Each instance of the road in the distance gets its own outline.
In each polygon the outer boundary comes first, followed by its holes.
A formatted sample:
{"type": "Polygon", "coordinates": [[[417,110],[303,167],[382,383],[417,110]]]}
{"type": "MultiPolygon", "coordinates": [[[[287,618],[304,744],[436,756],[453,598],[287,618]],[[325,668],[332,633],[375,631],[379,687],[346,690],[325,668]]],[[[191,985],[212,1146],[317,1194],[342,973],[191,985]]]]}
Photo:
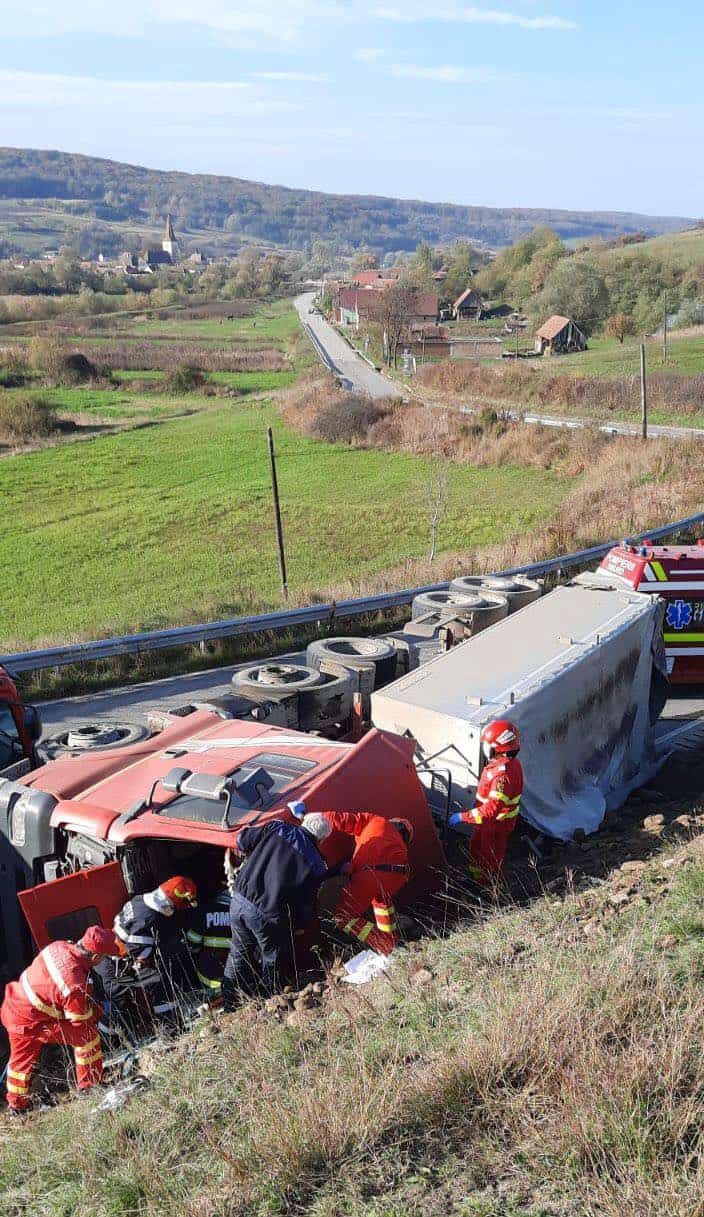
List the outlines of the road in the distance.
{"type": "Polygon", "coordinates": [[[340,378],[345,388],[364,393],[375,399],[388,398],[400,398],[404,395],[400,389],[371,367],[357,354],[350,347],[320,313],[310,312],[315,296],[315,292],[307,292],[297,298],[294,302],[302,324],[310,330],[319,344],[326,354],[335,372],[340,378]]]}

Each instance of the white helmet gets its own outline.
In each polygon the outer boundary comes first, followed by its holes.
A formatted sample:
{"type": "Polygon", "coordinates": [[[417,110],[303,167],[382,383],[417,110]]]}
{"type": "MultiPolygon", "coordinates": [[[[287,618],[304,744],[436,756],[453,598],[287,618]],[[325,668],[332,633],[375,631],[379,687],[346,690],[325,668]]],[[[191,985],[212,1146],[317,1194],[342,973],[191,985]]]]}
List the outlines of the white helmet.
{"type": "Polygon", "coordinates": [[[330,836],[332,831],[332,827],[326,816],[320,813],[312,813],[305,815],[300,826],[314,837],[318,842],[322,842],[330,836]]]}

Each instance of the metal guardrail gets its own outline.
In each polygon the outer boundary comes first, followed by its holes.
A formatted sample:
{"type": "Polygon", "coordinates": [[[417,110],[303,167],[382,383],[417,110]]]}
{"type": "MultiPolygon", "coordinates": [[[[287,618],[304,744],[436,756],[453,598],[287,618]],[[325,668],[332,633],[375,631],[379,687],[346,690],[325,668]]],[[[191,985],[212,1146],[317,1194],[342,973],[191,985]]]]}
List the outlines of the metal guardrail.
{"type": "MultiPolygon", "coordinates": [[[[108,659],[116,656],[197,644],[227,638],[289,629],[403,607],[411,603],[415,596],[423,593],[446,590],[450,584],[446,581],[396,592],[381,593],[372,596],[273,612],[113,638],[0,656],[0,664],[16,673],[108,659]]],[[[535,577],[564,572],[599,560],[619,541],[613,540],[587,549],[494,573],[505,576],[522,575],[535,577]]],[[[647,538],[656,541],[704,524],[704,511],[658,528],[649,530],[627,539],[634,544],[647,538]]]]}

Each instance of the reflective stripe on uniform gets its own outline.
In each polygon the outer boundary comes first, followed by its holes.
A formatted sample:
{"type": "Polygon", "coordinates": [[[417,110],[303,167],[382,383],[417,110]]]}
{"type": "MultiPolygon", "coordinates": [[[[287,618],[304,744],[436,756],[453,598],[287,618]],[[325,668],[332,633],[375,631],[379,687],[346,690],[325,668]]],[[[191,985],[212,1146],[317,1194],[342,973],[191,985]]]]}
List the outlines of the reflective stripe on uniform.
{"type": "Polygon", "coordinates": [[[19,1085],[10,1081],[8,1076],[7,1085],[7,1093],[21,1096],[29,1093],[29,1085],[19,1085]]]}
{"type": "Polygon", "coordinates": [[[383,933],[393,934],[397,931],[396,912],[393,903],[388,905],[373,901],[372,906],[377,927],[383,933]]]}
{"type": "Polygon", "coordinates": [[[82,1063],[87,1063],[89,1059],[101,1054],[101,1043],[98,1035],[84,1045],[77,1046],[75,1049],[76,1060],[82,1063]]]}
{"type": "Polygon", "coordinates": [[[201,973],[197,971],[197,977],[203,986],[213,990],[220,990],[222,986],[222,983],[220,979],[212,979],[205,976],[201,973]]]}
{"type": "Polygon", "coordinates": [[[195,945],[201,945],[203,942],[203,936],[195,931],[190,929],[186,931],[186,940],[195,945]]]}
{"type": "Polygon", "coordinates": [[[353,935],[361,942],[365,941],[374,928],[372,923],[361,918],[353,918],[344,926],[344,931],[353,935]]]}
{"type": "Polygon", "coordinates": [[[40,952],[40,957],[45,965],[50,976],[63,996],[67,998],[70,994],[70,989],[66,982],[54,957],[53,948],[51,945],[40,952]]]}
{"type": "Polygon", "coordinates": [[[83,1013],[79,1013],[71,1011],[66,1013],[65,1016],[70,1023],[75,1024],[90,1020],[95,1017],[95,1010],[91,1008],[83,1013]]]}
{"type": "Polygon", "coordinates": [[[11,1078],[21,1083],[29,1080],[31,1076],[31,1072],[21,1072],[8,1067],[7,1074],[8,1078],[11,1078]]]}
{"type": "Polygon", "coordinates": [[[19,1095],[23,1095],[29,1093],[29,1083],[31,1075],[29,1072],[21,1072],[8,1068],[7,1073],[7,1089],[8,1093],[19,1095]]]}
{"type": "Polygon", "coordinates": [[[496,819],[497,822],[502,821],[507,821],[518,817],[520,813],[518,808],[502,813],[497,814],[496,819]]]}
{"type": "Polygon", "coordinates": [[[232,942],[231,937],[204,937],[202,940],[203,946],[207,948],[216,949],[229,950],[232,942]]]}
{"type": "Polygon", "coordinates": [[[25,973],[20,976],[20,983],[27,999],[33,1007],[49,1017],[59,1020],[64,1018],[63,1012],[55,1006],[44,1003],[37,995],[34,991],[25,973]]]}

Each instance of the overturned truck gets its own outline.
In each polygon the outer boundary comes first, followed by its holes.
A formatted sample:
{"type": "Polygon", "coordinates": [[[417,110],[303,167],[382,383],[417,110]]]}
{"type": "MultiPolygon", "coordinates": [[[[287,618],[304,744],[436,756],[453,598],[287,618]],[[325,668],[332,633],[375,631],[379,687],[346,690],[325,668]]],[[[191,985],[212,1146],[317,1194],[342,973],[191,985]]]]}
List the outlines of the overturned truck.
{"type": "MultiPolygon", "coordinates": [[[[371,720],[361,738],[329,738],[238,716],[237,705],[161,714],[160,731],[119,748],[105,748],[76,755],[66,752],[17,780],[0,779],[0,987],[23,968],[35,948],[59,937],[75,938],[91,923],[109,924],[127,895],[153,887],[172,872],[185,872],[207,887],[222,879],[224,853],[243,827],[288,814],[287,802],[302,797],[310,810],[373,810],[388,817],[401,815],[413,821],[412,876],[400,902],[417,908],[441,886],[445,865],[443,846],[451,813],[471,805],[481,770],[479,738],[483,726],[494,718],[511,717],[521,729],[526,786],[522,814],[537,831],[562,839],[597,829],[606,809],[616,807],[656,770],[653,729],[667,692],[662,643],[662,600],[613,588],[593,576],[584,577],[533,602],[422,664],[407,650],[407,672],[371,694],[371,720]]],[[[343,837],[337,843],[341,861],[351,842],[343,837]]],[[[394,674],[377,670],[378,685],[394,674]]],[[[453,634],[438,626],[447,647],[453,634]]]]}

